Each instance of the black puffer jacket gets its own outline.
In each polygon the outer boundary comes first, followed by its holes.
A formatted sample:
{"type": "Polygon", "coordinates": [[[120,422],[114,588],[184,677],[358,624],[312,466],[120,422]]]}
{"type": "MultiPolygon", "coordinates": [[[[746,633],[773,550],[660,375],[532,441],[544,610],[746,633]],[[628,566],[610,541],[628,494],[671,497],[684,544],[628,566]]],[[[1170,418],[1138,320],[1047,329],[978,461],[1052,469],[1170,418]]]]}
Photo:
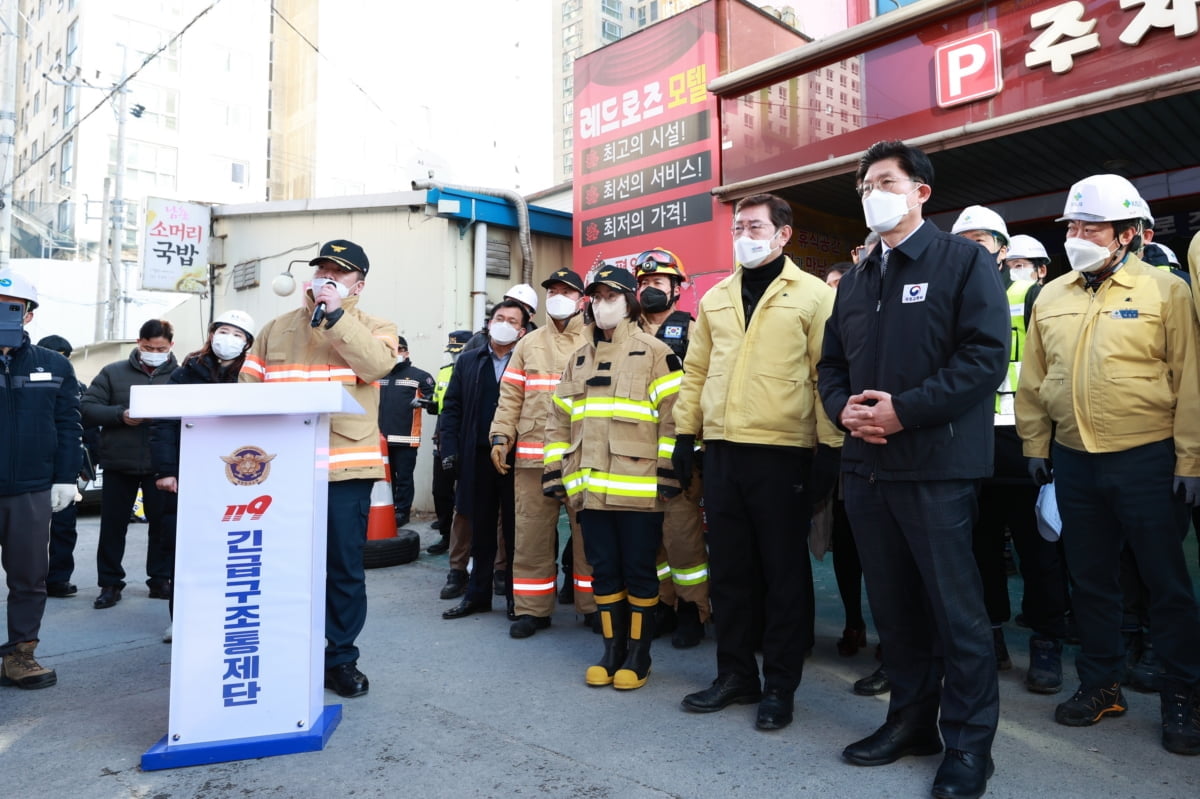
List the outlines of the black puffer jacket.
{"type": "MultiPolygon", "coordinates": [[[[178,477],[181,423],[179,419],[155,419],[149,422],[149,442],[152,468],[155,478],[178,477]]],[[[239,357],[222,367],[217,359],[211,353],[195,354],[186,357],[184,363],[172,372],[168,382],[173,385],[221,383],[237,383],[243,359],[239,357]]]]}
{"type": "Polygon", "coordinates": [[[0,441],[4,442],[0,452],[0,496],[11,496],[48,490],[54,484],[74,484],[81,465],[79,397],[74,371],[66,358],[56,352],[33,345],[25,333],[23,343],[5,355],[0,355],[0,441]]]}
{"type": "Polygon", "coordinates": [[[137,474],[152,474],[149,446],[149,423],[132,426],[124,424],[123,414],[129,405],[131,387],[135,385],[165,385],[178,364],[173,354],[150,375],[143,369],[136,346],[126,360],[114,362],[104,367],[89,386],[82,402],[83,421],[86,426],[101,425],[100,462],[106,470],[137,474]]]}

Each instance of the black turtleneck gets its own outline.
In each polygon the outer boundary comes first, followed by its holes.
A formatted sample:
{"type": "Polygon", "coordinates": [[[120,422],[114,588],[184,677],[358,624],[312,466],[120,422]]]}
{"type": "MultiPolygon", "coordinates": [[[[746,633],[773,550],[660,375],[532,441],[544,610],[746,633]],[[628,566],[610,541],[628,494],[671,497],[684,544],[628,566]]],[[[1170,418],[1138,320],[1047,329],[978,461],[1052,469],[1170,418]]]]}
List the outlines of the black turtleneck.
{"type": "Polygon", "coordinates": [[[754,269],[748,269],[742,266],[742,288],[741,292],[746,326],[749,326],[752,314],[765,292],[769,284],[780,275],[786,261],[786,257],[782,252],[779,257],[754,269]]]}

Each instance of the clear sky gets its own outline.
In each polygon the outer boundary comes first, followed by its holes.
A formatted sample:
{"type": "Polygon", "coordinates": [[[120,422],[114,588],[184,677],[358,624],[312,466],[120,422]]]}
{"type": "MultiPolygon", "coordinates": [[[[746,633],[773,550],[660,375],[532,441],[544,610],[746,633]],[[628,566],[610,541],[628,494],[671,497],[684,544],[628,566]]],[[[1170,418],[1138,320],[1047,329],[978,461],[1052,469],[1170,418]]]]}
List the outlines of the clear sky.
{"type": "MultiPolygon", "coordinates": [[[[439,177],[446,181],[532,192],[551,185],[551,0],[454,0],[450,2],[338,0],[337,17],[346,21],[347,28],[321,42],[321,50],[349,93],[367,96],[365,125],[373,126],[373,139],[390,139],[402,164],[419,155],[434,164],[439,177]]],[[[323,26],[337,21],[323,19],[323,26]]]]}

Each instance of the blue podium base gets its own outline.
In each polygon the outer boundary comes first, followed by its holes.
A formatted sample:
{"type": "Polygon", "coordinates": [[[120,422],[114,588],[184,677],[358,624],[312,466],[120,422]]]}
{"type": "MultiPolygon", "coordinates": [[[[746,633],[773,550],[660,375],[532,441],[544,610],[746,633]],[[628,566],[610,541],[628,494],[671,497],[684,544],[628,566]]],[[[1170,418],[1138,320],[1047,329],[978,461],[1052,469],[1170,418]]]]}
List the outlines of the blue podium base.
{"type": "Polygon", "coordinates": [[[166,736],[144,753],[141,759],[141,768],[147,771],[249,759],[322,750],[341,719],[342,705],[330,705],[325,707],[315,724],[308,731],[200,743],[170,745],[166,736]]]}

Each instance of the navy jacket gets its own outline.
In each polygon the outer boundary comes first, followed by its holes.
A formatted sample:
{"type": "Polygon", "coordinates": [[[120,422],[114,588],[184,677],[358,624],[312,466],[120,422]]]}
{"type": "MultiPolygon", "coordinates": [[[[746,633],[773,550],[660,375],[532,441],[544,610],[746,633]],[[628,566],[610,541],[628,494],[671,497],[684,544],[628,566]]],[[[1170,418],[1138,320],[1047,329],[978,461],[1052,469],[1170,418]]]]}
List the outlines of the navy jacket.
{"type": "Polygon", "coordinates": [[[479,459],[489,460],[490,454],[489,429],[499,400],[499,383],[495,378],[490,347],[485,346],[472,350],[464,350],[457,360],[445,395],[439,423],[440,440],[439,448],[442,458],[456,456],[458,476],[455,506],[456,510],[468,517],[473,513],[474,473],[479,459]]]}
{"type": "Polygon", "coordinates": [[[65,357],[54,351],[32,345],[27,332],[20,346],[0,357],[0,447],[0,496],[11,496],[49,490],[53,484],[75,484],[82,460],[79,394],[73,368],[65,357]]]}
{"type": "Polygon", "coordinates": [[[379,428],[390,446],[419,446],[422,427],[421,422],[422,418],[421,409],[412,407],[412,400],[418,396],[425,399],[432,399],[436,385],[434,379],[430,374],[412,365],[411,360],[406,358],[395,366],[385,377],[380,379],[379,428]]]}
{"type": "Polygon", "coordinates": [[[993,467],[993,422],[995,393],[1006,374],[1011,335],[1008,303],[994,257],[976,242],[940,231],[928,220],[903,243],[891,251],[886,276],[880,278],[880,246],[866,260],[843,276],[827,326],[817,386],[829,418],[836,422],[849,397],[870,388],[891,393],[903,430],[889,437],[887,445],[873,445],[847,435],[842,453],[842,469],[869,478],[888,480],[977,479],[991,475],[993,467]]]}

